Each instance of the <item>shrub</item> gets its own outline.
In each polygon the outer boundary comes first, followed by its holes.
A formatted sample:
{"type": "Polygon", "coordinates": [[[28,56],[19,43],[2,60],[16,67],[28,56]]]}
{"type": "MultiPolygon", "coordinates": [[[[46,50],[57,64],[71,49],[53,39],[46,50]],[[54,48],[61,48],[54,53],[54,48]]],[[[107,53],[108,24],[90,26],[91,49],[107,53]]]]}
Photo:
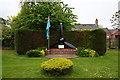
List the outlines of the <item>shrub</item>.
{"type": "MultiPolygon", "coordinates": [[[[93,49],[98,52],[98,53],[100,56],[105,54],[106,50],[106,32],[104,30],[100,29],[93,29],[91,30],[86,30],[70,31],[64,31],[63,35],[64,35],[65,40],[70,43],[77,47],[79,47],[79,46],[88,48],[93,49]]],[[[29,50],[44,46],[48,47],[47,46],[46,31],[42,31],[30,30],[16,30],[15,33],[15,44],[16,50],[18,54],[23,54],[27,52],[29,50]]],[[[59,38],[59,32],[55,31],[51,31],[50,38],[50,45],[54,44],[59,38]]],[[[57,45],[52,48],[56,48],[58,47],[57,45]]],[[[66,46],[65,44],[65,48],[69,48],[66,46]]]]}
{"type": "Polygon", "coordinates": [[[40,48],[36,48],[36,50],[40,50],[41,51],[41,55],[44,56],[45,56],[45,49],[46,51],[47,47],[38,47],[40,48]]]}
{"type": "Polygon", "coordinates": [[[14,36],[15,40],[14,38],[15,42],[14,40],[15,44],[15,48],[17,52],[19,55],[24,54],[28,51],[32,49],[35,49],[39,47],[46,46],[47,46],[46,31],[39,31],[29,30],[23,29],[19,29],[15,31],[15,38],[14,36]]]}
{"type": "Polygon", "coordinates": [[[99,55],[102,56],[105,54],[106,50],[106,32],[102,29],[96,29],[91,33],[94,33],[95,38],[93,39],[92,43],[92,47],[91,48],[98,52],[99,55]]]}
{"type": "Polygon", "coordinates": [[[41,66],[42,70],[43,70],[48,73],[50,74],[57,75],[63,75],[71,71],[73,66],[73,64],[71,60],[63,58],[52,58],[54,59],[49,59],[49,60],[42,63],[41,62],[41,66]]]}
{"type": "Polygon", "coordinates": [[[81,51],[85,51],[83,50],[87,48],[84,47],[78,47],[77,50],[77,54],[80,55],[81,51]]]}
{"type": "Polygon", "coordinates": [[[39,50],[44,50],[44,52],[46,48],[47,50],[47,47],[40,47],[36,49],[39,50]]]}
{"type": "Polygon", "coordinates": [[[0,40],[2,40],[2,47],[12,47],[13,49],[14,45],[14,34],[11,29],[10,27],[6,26],[4,25],[6,24],[0,24],[0,33],[3,33],[1,34],[0,34],[1,38],[0,36],[0,40]]]}
{"type": "Polygon", "coordinates": [[[98,57],[99,55],[96,51],[91,49],[87,49],[83,47],[78,47],[77,54],[78,55],[84,57],[98,57]]]}
{"type": "Polygon", "coordinates": [[[46,55],[45,54],[44,50],[39,51],[41,50],[30,50],[26,52],[26,55],[29,57],[38,57],[46,55]]]}

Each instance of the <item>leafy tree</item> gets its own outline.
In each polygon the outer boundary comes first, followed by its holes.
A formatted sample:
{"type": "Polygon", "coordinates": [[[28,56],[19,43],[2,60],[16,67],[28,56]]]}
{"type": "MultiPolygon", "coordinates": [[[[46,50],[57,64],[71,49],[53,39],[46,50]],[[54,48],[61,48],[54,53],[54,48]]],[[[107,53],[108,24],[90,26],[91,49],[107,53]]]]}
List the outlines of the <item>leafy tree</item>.
{"type": "Polygon", "coordinates": [[[13,30],[21,28],[25,29],[44,30],[46,29],[47,21],[49,15],[50,19],[50,22],[52,31],[53,30],[59,30],[59,26],[62,21],[63,24],[63,29],[66,30],[71,30],[72,28],[73,26],[74,28],[73,22],[76,22],[77,16],[78,15],[74,15],[72,12],[72,9],[75,9],[73,8],[68,7],[68,4],[64,4],[63,2],[36,2],[38,3],[32,2],[25,2],[21,4],[21,10],[18,14],[17,16],[12,17],[12,20],[10,24],[11,24],[13,30]]]}
{"type": "Polygon", "coordinates": [[[7,38],[10,38],[11,36],[11,28],[7,26],[6,27],[7,21],[8,20],[4,20],[6,19],[0,17],[0,23],[1,21],[0,28],[1,26],[0,30],[1,28],[0,33],[2,33],[1,37],[2,36],[1,40],[2,39],[3,40],[7,38]]]}
{"type": "Polygon", "coordinates": [[[112,27],[117,28],[119,27],[120,23],[120,10],[114,14],[110,20],[112,25],[112,27]]]}
{"type": "Polygon", "coordinates": [[[6,24],[6,20],[5,19],[0,17],[0,23],[2,24],[6,24]]]}
{"type": "Polygon", "coordinates": [[[74,23],[74,25],[82,25],[79,23],[74,23]]]}
{"type": "Polygon", "coordinates": [[[0,40],[2,40],[2,46],[5,47],[13,47],[14,46],[14,42],[13,38],[14,40],[13,33],[12,31],[11,33],[11,28],[6,25],[8,21],[2,18],[0,18],[0,23],[1,21],[0,28],[0,33],[3,33],[1,34],[0,35],[0,40]]]}
{"type": "Polygon", "coordinates": [[[11,33],[12,35],[11,29],[12,28],[10,28],[4,24],[2,26],[2,40],[6,39],[7,38],[11,38],[12,37],[11,33]]]}

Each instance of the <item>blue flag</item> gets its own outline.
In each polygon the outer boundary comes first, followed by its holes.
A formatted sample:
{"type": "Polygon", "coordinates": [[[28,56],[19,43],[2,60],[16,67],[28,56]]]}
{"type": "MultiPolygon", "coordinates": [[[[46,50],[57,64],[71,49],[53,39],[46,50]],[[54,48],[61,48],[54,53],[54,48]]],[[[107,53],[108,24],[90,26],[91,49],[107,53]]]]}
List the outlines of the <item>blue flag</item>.
{"type": "Polygon", "coordinates": [[[49,38],[49,31],[50,25],[49,16],[48,19],[46,30],[47,36],[47,41],[49,38]]]}

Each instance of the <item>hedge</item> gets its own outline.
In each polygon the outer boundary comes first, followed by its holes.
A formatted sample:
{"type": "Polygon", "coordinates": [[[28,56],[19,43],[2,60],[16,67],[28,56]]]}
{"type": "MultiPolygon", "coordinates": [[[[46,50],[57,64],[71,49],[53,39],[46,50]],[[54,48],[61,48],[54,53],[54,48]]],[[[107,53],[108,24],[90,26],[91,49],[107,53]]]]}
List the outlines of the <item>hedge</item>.
{"type": "Polygon", "coordinates": [[[25,54],[28,50],[35,49],[39,47],[41,47],[46,46],[47,48],[47,44],[46,33],[45,35],[46,31],[40,31],[28,30],[22,29],[24,30],[20,29],[18,30],[16,30],[15,33],[15,38],[14,36],[15,40],[14,38],[15,42],[14,40],[15,44],[15,48],[18,54],[25,54]]]}
{"type": "Polygon", "coordinates": [[[12,38],[7,38],[2,40],[2,47],[9,47],[14,48],[14,37],[12,38]]]}
{"type": "MultiPolygon", "coordinates": [[[[63,37],[66,39],[64,40],[72,44],[77,47],[83,47],[90,48],[98,52],[99,55],[104,55],[104,54],[106,51],[106,32],[102,29],[94,29],[90,30],[85,30],[69,31],[63,31],[63,37]]],[[[25,54],[25,52],[31,49],[34,49],[39,47],[43,47],[43,46],[47,47],[46,31],[42,31],[28,30],[16,30],[15,33],[15,47],[18,54],[25,54]]],[[[59,36],[59,32],[57,31],[50,31],[50,45],[54,44],[57,40],[58,42],[59,36]]],[[[65,44],[65,48],[68,48],[70,47],[67,47],[65,44]]],[[[57,46],[56,46],[52,48],[57,48],[57,46]]]]}

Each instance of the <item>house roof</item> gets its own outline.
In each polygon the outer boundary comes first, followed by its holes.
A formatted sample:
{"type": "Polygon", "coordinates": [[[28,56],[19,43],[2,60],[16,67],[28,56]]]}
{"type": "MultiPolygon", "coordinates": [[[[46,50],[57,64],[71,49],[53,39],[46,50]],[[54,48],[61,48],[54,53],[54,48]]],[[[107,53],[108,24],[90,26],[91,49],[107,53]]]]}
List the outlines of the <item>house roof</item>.
{"type": "Polygon", "coordinates": [[[99,27],[95,24],[83,24],[79,25],[75,25],[75,28],[72,28],[72,30],[76,30],[89,29],[98,29],[99,27]]]}
{"type": "Polygon", "coordinates": [[[117,32],[117,29],[109,29],[112,35],[113,34],[117,32]]]}
{"type": "Polygon", "coordinates": [[[117,32],[117,29],[112,29],[104,28],[100,28],[103,29],[106,33],[110,33],[113,34],[117,32]]]}
{"type": "Polygon", "coordinates": [[[109,29],[107,28],[100,28],[102,29],[107,33],[111,33],[109,29]]]}

